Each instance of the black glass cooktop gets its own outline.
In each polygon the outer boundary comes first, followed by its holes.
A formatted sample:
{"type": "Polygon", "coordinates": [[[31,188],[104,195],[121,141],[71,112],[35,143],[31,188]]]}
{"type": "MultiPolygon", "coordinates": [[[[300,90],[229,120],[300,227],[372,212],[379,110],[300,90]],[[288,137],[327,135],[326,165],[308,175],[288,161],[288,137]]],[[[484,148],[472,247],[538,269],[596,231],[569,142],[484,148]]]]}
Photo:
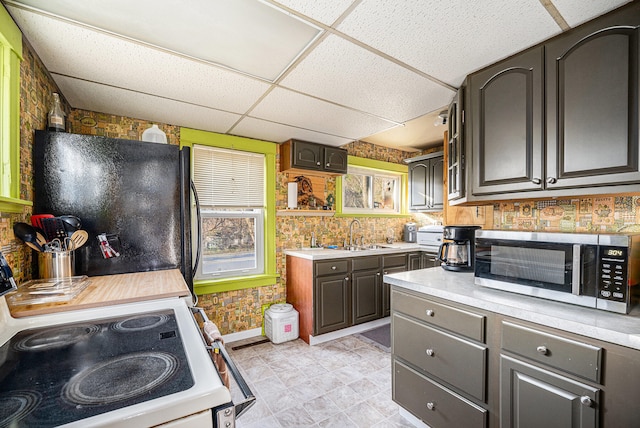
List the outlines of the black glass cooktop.
{"type": "Polygon", "coordinates": [[[173,310],[146,313],[134,316],[83,322],[21,331],[0,348],[0,427],[52,427],[79,420],[189,389],[194,385],[173,310]]]}

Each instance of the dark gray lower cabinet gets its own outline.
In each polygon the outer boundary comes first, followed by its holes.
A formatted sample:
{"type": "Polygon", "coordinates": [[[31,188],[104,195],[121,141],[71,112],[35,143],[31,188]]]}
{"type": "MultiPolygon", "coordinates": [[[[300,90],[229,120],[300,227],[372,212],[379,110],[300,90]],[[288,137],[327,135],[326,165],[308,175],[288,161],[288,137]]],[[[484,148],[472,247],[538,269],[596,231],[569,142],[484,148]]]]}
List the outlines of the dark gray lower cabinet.
{"type": "Polygon", "coordinates": [[[354,272],[352,275],[352,300],[353,304],[352,323],[354,325],[374,320],[382,317],[382,305],[381,301],[382,295],[381,282],[382,284],[381,275],[379,270],[369,270],[371,271],[354,272]]]}
{"type": "Polygon", "coordinates": [[[337,330],[348,327],[351,323],[350,314],[350,307],[351,299],[348,276],[344,274],[319,278],[315,279],[315,305],[314,309],[315,317],[315,334],[321,334],[337,330]]]}
{"type": "Polygon", "coordinates": [[[509,357],[502,355],[500,359],[501,375],[501,428],[535,428],[539,427],[552,428],[595,428],[599,426],[598,410],[600,405],[600,393],[599,389],[509,357]]]}

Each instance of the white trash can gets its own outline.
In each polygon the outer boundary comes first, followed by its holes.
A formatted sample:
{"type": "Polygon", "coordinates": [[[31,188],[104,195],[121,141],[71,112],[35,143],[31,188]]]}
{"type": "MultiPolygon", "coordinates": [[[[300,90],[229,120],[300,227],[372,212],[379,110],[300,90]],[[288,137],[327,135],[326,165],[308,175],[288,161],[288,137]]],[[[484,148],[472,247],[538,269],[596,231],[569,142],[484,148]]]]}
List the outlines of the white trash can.
{"type": "Polygon", "coordinates": [[[270,306],[265,313],[265,333],[272,343],[277,344],[297,339],[299,335],[299,317],[298,313],[291,304],[286,303],[284,304],[274,304],[270,306]]]}

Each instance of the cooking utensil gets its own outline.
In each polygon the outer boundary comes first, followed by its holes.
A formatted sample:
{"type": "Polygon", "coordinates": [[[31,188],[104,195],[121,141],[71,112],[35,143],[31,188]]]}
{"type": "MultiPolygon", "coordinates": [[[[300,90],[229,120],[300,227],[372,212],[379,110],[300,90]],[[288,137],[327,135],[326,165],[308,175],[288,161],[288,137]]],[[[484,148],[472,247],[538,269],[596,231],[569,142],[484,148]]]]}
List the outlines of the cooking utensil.
{"type": "Polygon", "coordinates": [[[64,227],[66,231],[70,234],[80,229],[81,229],[82,225],[81,221],[78,217],[71,215],[64,215],[59,217],[64,223],[64,227]]]}
{"type": "Polygon", "coordinates": [[[41,220],[45,234],[45,237],[50,241],[57,238],[60,239],[64,239],[64,237],[68,236],[67,232],[64,226],[65,222],[56,216],[52,218],[44,218],[41,220]]]}
{"type": "Polygon", "coordinates": [[[22,240],[22,241],[26,243],[30,243],[39,251],[44,251],[37,239],[37,233],[34,227],[26,223],[20,222],[16,222],[13,227],[14,232],[15,236],[22,240]]]}
{"type": "Polygon", "coordinates": [[[35,227],[40,228],[38,229],[43,229],[42,219],[48,218],[52,218],[55,217],[51,214],[35,214],[31,216],[31,224],[35,227]]]}
{"type": "Polygon", "coordinates": [[[71,235],[70,239],[72,248],[69,250],[74,250],[81,247],[82,246],[87,242],[88,238],[88,234],[89,233],[84,230],[77,230],[71,235]]]}

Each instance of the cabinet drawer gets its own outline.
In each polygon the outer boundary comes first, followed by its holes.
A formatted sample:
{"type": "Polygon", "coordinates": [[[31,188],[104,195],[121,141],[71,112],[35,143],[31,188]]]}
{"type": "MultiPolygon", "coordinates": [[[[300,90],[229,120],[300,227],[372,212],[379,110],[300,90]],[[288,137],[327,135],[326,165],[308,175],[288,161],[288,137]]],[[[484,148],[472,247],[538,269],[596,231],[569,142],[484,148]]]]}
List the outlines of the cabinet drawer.
{"type": "Polygon", "coordinates": [[[437,303],[414,296],[399,292],[394,290],[392,293],[392,309],[406,314],[424,321],[430,324],[440,327],[469,338],[483,343],[485,339],[485,316],[443,304],[437,303]]]}
{"type": "Polygon", "coordinates": [[[347,273],[349,269],[349,260],[331,260],[329,261],[320,261],[316,262],[315,267],[315,272],[316,276],[330,275],[337,274],[347,273]]]}
{"type": "Polygon", "coordinates": [[[435,427],[455,427],[478,428],[487,426],[487,411],[415,371],[394,359],[393,366],[393,400],[430,426],[435,427]]]}
{"type": "Polygon", "coordinates": [[[383,256],[383,267],[385,267],[406,266],[406,253],[401,254],[387,255],[383,256]]]}
{"type": "Polygon", "coordinates": [[[427,373],[431,374],[477,399],[485,402],[487,355],[487,348],[409,319],[397,314],[393,314],[392,321],[393,332],[392,339],[393,354],[427,373]]]}
{"type": "Polygon", "coordinates": [[[376,256],[372,257],[357,257],[352,259],[352,271],[363,270],[369,270],[378,269],[380,266],[380,261],[379,257],[376,256]]]}
{"type": "Polygon", "coordinates": [[[600,382],[601,370],[602,348],[545,333],[503,321],[502,348],[506,350],[533,360],[595,382],[600,382]]]}

